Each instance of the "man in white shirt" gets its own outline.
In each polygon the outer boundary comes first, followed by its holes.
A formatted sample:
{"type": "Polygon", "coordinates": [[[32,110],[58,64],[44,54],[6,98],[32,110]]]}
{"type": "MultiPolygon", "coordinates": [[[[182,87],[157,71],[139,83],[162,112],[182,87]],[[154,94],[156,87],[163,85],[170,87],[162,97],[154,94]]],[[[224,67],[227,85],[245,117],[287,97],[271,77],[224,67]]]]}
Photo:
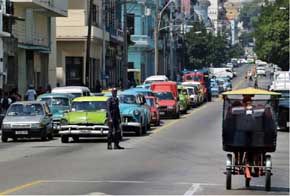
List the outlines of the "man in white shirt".
{"type": "Polygon", "coordinates": [[[25,95],[25,99],[28,101],[32,101],[36,100],[37,94],[33,86],[34,85],[30,85],[28,90],[27,91],[25,95]]]}

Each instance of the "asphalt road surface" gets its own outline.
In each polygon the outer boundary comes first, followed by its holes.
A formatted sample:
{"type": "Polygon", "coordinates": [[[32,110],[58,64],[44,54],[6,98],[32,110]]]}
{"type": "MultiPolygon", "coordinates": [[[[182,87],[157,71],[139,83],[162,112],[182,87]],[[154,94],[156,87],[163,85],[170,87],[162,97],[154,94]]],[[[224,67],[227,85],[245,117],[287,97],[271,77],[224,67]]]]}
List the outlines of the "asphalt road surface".
{"type": "MultiPolygon", "coordinates": [[[[0,143],[0,195],[10,194],[19,195],[97,195],[101,194],[116,195],[201,195],[205,194],[216,195],[256,195],[289,194],[289,132],[278,132],[277,151],[272,154],[273,167],[272,186],[272,192],[264,192],[264,177],[252,179],[250,188],[245,188],[243,176],[233,176],[232,191],[225,190],[225,164],[226,152],[222,151],[221,130],[221,118],[222,100],[218,98],[211,102],[190,111],[178,120],[164,120],[162,126],[153,128],[146,136],[140,137],[127,136],[121,144],[127,149],[110,151],[106,150],[106,140],[86,140],[79,143],[62,144],[59,138],[48,142],[41,142],[36,140],[0,143]]],[[[239,77],[234,79],[234,88],[241,88],[249,85],[243,79],[243,73],[251,67],[246,65],[237,70],[239,77]]],[[[270,81],[264,78],[259,81],[259,86],[266,87],[270,81]]]]}

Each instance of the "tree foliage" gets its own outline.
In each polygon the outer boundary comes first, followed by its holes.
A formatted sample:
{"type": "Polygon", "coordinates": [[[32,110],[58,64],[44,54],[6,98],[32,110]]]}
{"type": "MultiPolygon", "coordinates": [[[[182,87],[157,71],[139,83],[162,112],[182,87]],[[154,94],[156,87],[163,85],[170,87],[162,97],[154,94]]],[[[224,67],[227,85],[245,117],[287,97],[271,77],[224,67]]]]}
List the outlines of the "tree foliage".
{"type": "Polygon", "coordinates": [[[256,44],[254,49],[259,59],[279,65],[283,70],[289,70],[289,0],[276,0],[276,2],[272,4],[268,3],[263,7],[261,9],[261,13],[257,20],[254,24],[255,29],[253,34],[256,41],[256,44]]]}
{"type": "Polygon", "coordinates": [[[190,32],[186,34],[187,61],[187,64],[189,69],[206,67],[211,65],[216,66],[221,66],[221,64],[228,62],[230,58],[236,57],[240,57],[243,50],[239,48],[234,47],[230,47],[226,38],[226,36],[221,34],[215,35],[207,31],[202,23],[198,22],[194,22],[192,25],[193,27],[190,32]]]}

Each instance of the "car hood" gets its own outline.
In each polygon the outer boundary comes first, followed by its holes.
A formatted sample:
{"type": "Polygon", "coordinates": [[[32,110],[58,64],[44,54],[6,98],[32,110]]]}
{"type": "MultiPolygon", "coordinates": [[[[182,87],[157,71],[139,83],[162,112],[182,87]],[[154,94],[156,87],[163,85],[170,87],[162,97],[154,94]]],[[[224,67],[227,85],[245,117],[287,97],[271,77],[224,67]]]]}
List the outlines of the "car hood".
{"type": "Polygon", "coordinates": [[[158,102],[160,106],[176,106],[176,101],[174,100],[159,100],[158,102]]]}
{"type": "Polygon", "coordinates": [[[91,112],[69,112],[66,117],[66,120],[67,118],[69,124],[105,124],[105,123],[107,116],[107,112],[105,111],[93,111],[91,112]]]}
{"type": "Polygon", "coordinates": [[[3,119],[3,123],[16,123],[14,124],[25,123],[29,124],[32,123],[38,123],[42,121],[43,117],[44,116],[39,115],[37,116],[5,116],[4,121],[3,119]]]}
{"type": "Polygon", "coordinates": [[[64,112],[68,110],[70,108],[66,106],[61,106],[59,107],[51,107],[50,109],[53,115],[53,119],[58,119],[64,116],[64,112]]]}

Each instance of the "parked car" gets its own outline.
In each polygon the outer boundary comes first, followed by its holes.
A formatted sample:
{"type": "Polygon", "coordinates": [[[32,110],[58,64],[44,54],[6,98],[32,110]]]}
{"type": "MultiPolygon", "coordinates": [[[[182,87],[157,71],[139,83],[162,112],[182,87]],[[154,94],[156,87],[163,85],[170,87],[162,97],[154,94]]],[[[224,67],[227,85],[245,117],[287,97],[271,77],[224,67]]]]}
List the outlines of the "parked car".
{"type": "Polygon", "coordinates": [[[119,104],[121,115],[121,126],[123,131],[125,132],[129,132],[134,131],[138,137],[146,133],[150,128],[150,119],[151,121],[150,109],[148,109],[148,104],[147,106],[145,96],[141,94],[134,91],[126,90],[118,95],[120,106],[119,104]]]}
{"type": "Polygon", "coordinates": [[[188,95],[189,93],[190,101],[190,106],[194,107],[199,105],[200,104],[199,95],[197,87],[190,86],[186,86],[183,88],[187,89],[188,95]]]}
{"type": "Polygon", "coordinates": [[[178,89],[179,101],[180,112],[185,113],[187,112],[189,105],[189,103],[190,99],[186,89],[181,85],[178,85],[178,89]]]}
{"type": "Polygon", "coordinates": [[[70,94],[66,94],[48,93],[47,94],[43,94],[38,97],[37,100],[40,101],[45,101],[49,107],[51,111],[53,116],[52,115],[53,124],[54,134],[58,134],[58,133],[60,129],[60,122],[63,117],[64,117],[65,111],[66,113],[70,109],[74,96],[70,94]]]}
{"type": "Polygon", "coordinates": [[[220,85],[223,89],[223,93],[225,91],[231,91],[232,89],[232,83],[230,78],[226,77],[220,77],[215,79],[217,80],[219,87],[220,85]]]}
{"type": "Polygon", "coordinates": [[[263,66],[257,66],[256,70],[257,76],[266,76],[266,68],[263,66]]]}
{"type": "Polygon", "coordinates": [[[19,138],[41,138],[42,141],[54,139],[53,138],[52,115],[48,106],[45,101],[27,101],[25,102],[16,102],[11,104],[3,120],[2,127],[2,142],[7,142],[9,138],[16,140],[19,138]]]}
{"type": "Polygon", "coordinates": [[[89,96],[91,95],[91,93],[89,89],[89,88],[81,86],[68,86],[64,87],[57,87],[53,89],[52,88],[52,93],[59,93],[72,94],[74,97],[89,96]]]}
{"type": "Polygon", "coordinates": [[[177,85],[175,82],[169,81],[168,82],[164,82],[152,83],[150,88],[155,94],[158,99],[158,102],[160,106],[160,115],[164,117],[170,117],[179,118],[180,116],[179,96],[178,95],[177,85]]]}
{"type": "Polygon", "coordinates": [[[150,84],[154,82],[164,82],[169,81],[168,77],[164,75],[152,75],[154,76],[147,77],[144,82],[143,84],[150,84]]]}
{"type": "Polygon", "coordinates": [[[61,143],[68,143],[71,136],[74,141],[79,141],[79,137],[90,137],[107,136],[109,129],[107,119],[107,103],[108,97],[100,96],[101,97],[93,96],[86,96],[80,97],[74,99],[72,103],[71,110],[65,114],[61,121],[61,125],[59,133],[61,137],[61,143]]]}
{"type": "Polygon", "coordinates": [[[183,82],[182,85],[185,86],[190,86],[195,88],[195,93],[197,93],[198,99],[198,105],[202,104],[205,100],[205,97],[203,87],[200,83],[201,82],[183,82]]]}
{"type": "Polygon", "coordinates": [[[212,96],[217,97],[219,96],[220,90],[218,89],[220,89],[216,80],[211,80],[211,88],[212,96]]]}
{"type": "Polygon", "coordinates": [[[157,103],[157,98],[152,96],[146,96],[145,99],[146,99],[146,103],[150,106],[151,119],[150,122],[156,126],[159,126],[160,125],[160,121],[159,106],[157,103]]]}

